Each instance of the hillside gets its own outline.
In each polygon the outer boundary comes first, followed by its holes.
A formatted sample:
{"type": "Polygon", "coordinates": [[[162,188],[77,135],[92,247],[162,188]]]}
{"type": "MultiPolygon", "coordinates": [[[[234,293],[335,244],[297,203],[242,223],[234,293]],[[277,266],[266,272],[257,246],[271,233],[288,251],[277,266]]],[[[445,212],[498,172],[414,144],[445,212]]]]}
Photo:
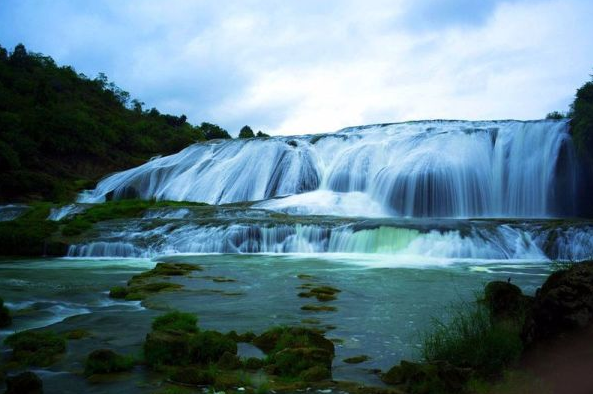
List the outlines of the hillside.
{"type": "Polygon", "coordinates": [[[51,57],[27,51],[23,45],[17,45],[11,53],[0,46],[0,201],[20,201],[43,200],[62,201],[72,198],[75,191],[89,186],[108,173],[138,165],[156,155],[173,153],[196,141],[217,138],[231,138],[224,129],[209,123],[193,126],[186,121],[186,117],[162,114],[156,109],[144,110],[140,101],[130,99],[130,94],[119,88],[103,74],[93,79],[78,73],[71,66],[58,66],[51,57]]]}

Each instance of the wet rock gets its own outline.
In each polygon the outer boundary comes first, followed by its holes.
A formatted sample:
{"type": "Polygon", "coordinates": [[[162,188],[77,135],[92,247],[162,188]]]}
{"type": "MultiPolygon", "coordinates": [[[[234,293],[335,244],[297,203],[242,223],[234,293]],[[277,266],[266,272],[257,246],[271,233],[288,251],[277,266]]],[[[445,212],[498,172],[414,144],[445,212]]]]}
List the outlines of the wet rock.
{"type": "Polygon", "coordinates": [[[401,361],[400,365],[394,366],[386,373],[380,376],[384,383],[394,385],[402,385],[406,391],[412,394],[447,393],[461,392],[465,384],[471,376],[471,370],[466,368],[459,368],[451,365],[445,362],[423,363],[416,363],[405,361],[401,361]]]}
{"type": "Polygon", "coordinates": [[[587,327],[593,323],[593,262],[583,262],[574,265],[568,269],[553,273],[546,281],[536,294],[530,315],[525,324],[523,331],[523,337],[526,343],[532,343],[538,340],[555,336],[566,331],[587,327]]]}
{"type": "Polygon", "coordinates": [[[365,355],[360,355],[358,356],[357,356],[346,358],[343,360],[345,363],[352,364],[358,364],[369,360],[370,358],[369,356],[365,355]]]}
{"type": "Polygon", "coordinates": [[[35,374],[31,372],[24,372],[12,377],[8,377],[6,380],[6,389],[5,394],[43,394],[43,384],[41,379],[35,374]]]}
{"type": "Polygon", "coordinates": [[[12,323],[12,318],[9,310],[4,304],[4,302],[2,298],[0,298],[0,328],[9,327],[12,323]]]}
{"type": "Polygon", "coordinates": [[[287,348],[278,352],[271,357],[271,361],[277,368],[280,375],[289,376],[299,376],[307,370],[314,367],[318,367],[326,369],[330,371],[333,357],[331,353],[324,349],[318,348],[287,348]]]}
{"type": "Polygon", "coordinates": [[[524,295],[520,288],[509,282],[494,281],[487,284],[484,290],[484,302],[491,314],[496,319],[521,319],[525,314],[525,312],[531,300],[524,295]]]}

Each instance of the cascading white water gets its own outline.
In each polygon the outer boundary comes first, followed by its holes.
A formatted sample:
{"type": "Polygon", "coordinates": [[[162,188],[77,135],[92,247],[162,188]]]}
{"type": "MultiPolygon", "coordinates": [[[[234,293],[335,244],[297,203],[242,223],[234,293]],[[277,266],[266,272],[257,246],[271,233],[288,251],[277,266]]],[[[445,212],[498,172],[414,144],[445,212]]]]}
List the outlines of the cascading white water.
{"type": "Polygon", "coordinates": [[[135,197],[206,202],[212,204],[264,200],[274,197],[301,194],[303,198],[262,202],[260,207],[290,212],[352,216],[461,217],[544,217],[572,214],[576,173],[567,121],[426,121],[352,128],[326,135],[223,141],[195,144],[174,155],[155,159],[139,167],[110,176],[99,183],[96,189],[81,196],[82,202],[99,202],[107,198],[135,197]],[[314,201],[325,201],[320,209],[314,208],[314,201]]]}
{"type": "Polygon", "coordinates": [[[368,228],[360,227],[354,224],[261,224],[253,223],[222,225],[198,225],[189,223],[180,226],[169,223],[150,230],[132,227],[124,231],[112,230],[104,233],[98,241],[71,246],[68,255],[72,257],[153,257],[160,254],[197,253],[361,253],[448,259],[518,260],[544,260],[548,259],[579,260],[590,257],[592,250],[593,227],[542,229],[538,225],[506,226],[477,226],[470,223],[440,229],[421,229],[383,225],[368,228]]]}

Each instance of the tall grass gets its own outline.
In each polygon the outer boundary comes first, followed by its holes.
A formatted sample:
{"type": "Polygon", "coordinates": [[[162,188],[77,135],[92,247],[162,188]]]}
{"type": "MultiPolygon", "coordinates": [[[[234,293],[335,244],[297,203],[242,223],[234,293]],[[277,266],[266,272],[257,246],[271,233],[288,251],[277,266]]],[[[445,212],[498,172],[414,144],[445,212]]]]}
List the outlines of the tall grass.
{"type": "Polygon", "coordinates": [[[492,317],[488,308],[479,301],[469,303],[467,302],[453,306],[448,320],[434,319],[430,330],[422,336],[422,356],[427,362],[440,361],[445,361],[455,366],[472,368],[479,376],[493,376],[501,373],[503,369],[517,360],[522,352],[522,342],[520,338],[520,323],[511,321],[495,321],[492,317]]]}

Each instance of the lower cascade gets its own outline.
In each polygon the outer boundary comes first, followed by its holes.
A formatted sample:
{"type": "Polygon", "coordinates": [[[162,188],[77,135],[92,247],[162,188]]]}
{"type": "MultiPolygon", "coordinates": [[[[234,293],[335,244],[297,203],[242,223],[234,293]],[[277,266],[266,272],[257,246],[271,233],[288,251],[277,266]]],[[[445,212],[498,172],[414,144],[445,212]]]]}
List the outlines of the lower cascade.
{"type": "Polygon", "coordinates": [[[290,224],[254,223],[215,225],[202,225],[184,221],[170,222],[147,229],[145,224],[131,223],[125,228],[104,228],[96,241],[69,246],[69,257],[153,257],[164,254],[195,253],[280,253],[373,254],[434,259],[535,260],[580,260],[589,258],[593,249],[593,225],[583,224],[573,227],[549,228],[541,223],[506,224],[493,226],[489,223],[479,223],[468,221],[441,223],[435,228],[421,223],[383,224],[366,221],[356,221],[349,223],[319,224],[290,224]]]}
{"type": "Polygon", "coordinates": [[[109,176],[100,182],[96,188],[81,195],[79,202],[99,202],[109,199],[133,198],[201,202],[216,204],[266,200],[272,207],[291,213],[348,216],[419,217],[543,217],[576,215],[575,201],[578,170],[567,120],[544,120],[540,121],[427,121],[348,128],[335,133],[293,137],[258,138],[198,143],[170,156],[156,158],[141,166],[109,176]],[[314,206],[324,200],[319,210],[314,206]]]}

